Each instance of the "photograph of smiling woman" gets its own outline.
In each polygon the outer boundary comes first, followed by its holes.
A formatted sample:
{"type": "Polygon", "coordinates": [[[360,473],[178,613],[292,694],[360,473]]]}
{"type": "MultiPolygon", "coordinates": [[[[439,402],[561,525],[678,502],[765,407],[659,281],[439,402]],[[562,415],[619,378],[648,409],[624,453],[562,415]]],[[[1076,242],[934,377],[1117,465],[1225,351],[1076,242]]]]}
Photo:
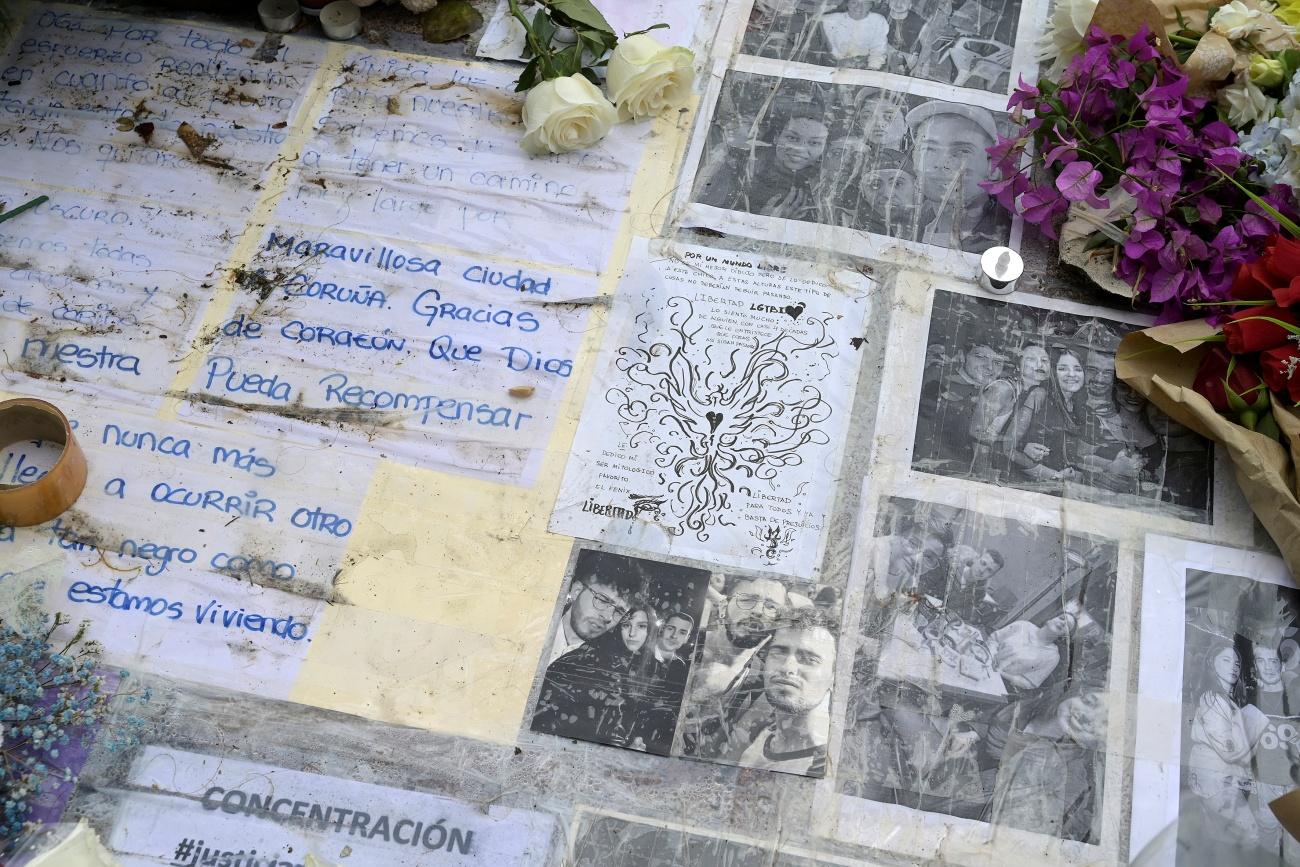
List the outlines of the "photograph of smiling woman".
{"type": "Polygon", "coordinates": [[[783,100],[772,105],[740,163],[730,163],[716,175],[706,203],[721,207],[760,215],[815,222],[827,222],[822,218],[827,205],[819,183],[819,163],[827,147],[830,131],[824,106],[816,102],[793,102],[783,100]]]}
{"type": "Polygon", "coordinates": [[[911,463],[914,470],[1113,505],[1163,504],[1181,517],[1205,523],[1210,519],[1213,449],[1209,443],[1146,405],[1114,378],[1114,362],[1121,335],[1136,326],[1112,320],[942,291],[936,293],[930,320],[911,463]]]}
{"type": "Polygon", "coordinates": [[[689,673],[697,622],[701,622],[710,576],[706,570],[592,549],[581,549],[575,554],[570,585],[562,604],[529,723],[531,731],[666,755],[671,747],[689,673]]]}

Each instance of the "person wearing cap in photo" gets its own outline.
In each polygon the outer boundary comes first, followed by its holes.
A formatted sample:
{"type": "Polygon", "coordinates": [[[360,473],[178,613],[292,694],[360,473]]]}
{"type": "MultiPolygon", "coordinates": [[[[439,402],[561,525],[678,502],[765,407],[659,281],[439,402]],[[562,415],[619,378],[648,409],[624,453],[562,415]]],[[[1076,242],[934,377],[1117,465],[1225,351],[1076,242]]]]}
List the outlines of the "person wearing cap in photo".
{"type": "Polygon", "coordinates": [[[986,151],[998,138],[992,114],[981,107],[931,100],[911,110],[905,118],[912,137],[911,164],[920,191],[921,209],[918,240],[927,244],[970,252],[980,252],[1005,241],[1002,216],[995,203],[979,185],[989,177],[989,159],[986,151]]]}

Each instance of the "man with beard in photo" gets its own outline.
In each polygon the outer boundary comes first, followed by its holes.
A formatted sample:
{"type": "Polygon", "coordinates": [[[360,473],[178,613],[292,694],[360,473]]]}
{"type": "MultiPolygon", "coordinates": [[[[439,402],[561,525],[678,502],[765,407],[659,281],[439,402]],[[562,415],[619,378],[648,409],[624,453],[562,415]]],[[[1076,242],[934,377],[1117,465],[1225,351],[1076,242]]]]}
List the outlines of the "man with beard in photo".
{"type": "Polygon", "coordinates": [[[826,746],[829,735],[829,701],[835,666],[838,626],[831,615],[812,607],[793,610],[777,627],[761,653],[764,698],[771,709],[770,722],[753,733],[750,743],[735,761],[742,766],[813,776],[825,776],[826,746]]]}
{"type": "Polygon", "coordinates": [[[694,668],[686,718],[683,722],[683,750],[685,754],[705,758],[717,758],[729,749],[737,722],[763,694],[762,677],[749,666],[759,647],[769,639],[779,617],[789,605],[789,596],[784,585],[774,578],[728,577],[724,604],[718,607],[717,620],[709,625],[703,636],[699,658],[694,668]]]}

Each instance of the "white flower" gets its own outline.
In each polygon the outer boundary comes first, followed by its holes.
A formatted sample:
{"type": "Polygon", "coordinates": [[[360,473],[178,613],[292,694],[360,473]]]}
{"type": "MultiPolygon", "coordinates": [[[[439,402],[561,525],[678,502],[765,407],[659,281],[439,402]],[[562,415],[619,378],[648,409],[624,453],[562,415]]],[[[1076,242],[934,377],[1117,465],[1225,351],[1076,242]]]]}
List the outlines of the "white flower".
{"type": "Polygon", "coordinates": [[[1248,78],[1244,78],[1219,90],[1219,100],[1227,106],[1229,124],[1236,129],[1244,130],[1257,121],[1272,118],[1277,105],[1277,100],[1267,96],[1253,83],[1248,78]]]}
{"type": "Polygon", "coordinates": [[[1211,29],[1231,40],[1243,39],[1256,31],[1263,25],[1262,14],[1259,10],[1249,8],[1240,0],[1234,0],[1220,7],[1214,14],[1211,24],[1211,29]]]}
{"type": "Polygon", "coordinates": [[[664,111],[683,107],[689,100],[694,79],[693,52],[686,48],[665,46],[647,34],[638,34],[620,41],[611,56],[607,71],[607,84],[612,101],[617,104],[620,120],[639,119],[656,116],[664,111]]]}
{"type": "Polygon", "coordinates": [[[546,80],[529,90],[522,112],[525,131],[521,144],[524,150],[532,154],[567,152],[588,147],[603,138],[617,119],[616,109],[593,84],[579,73],[569,76],[546,80]]]}
{"type": "Polygon", "coordinates": [[[1058,0],[1054,7],[1047,26],[1047,30],[1039,51],[1039,60],[1043,62],[1055,59],[1054,69],[1063,69],[1072,58],[1082,53],[1084,39],[1098,4],[1098,0],[1058,0]]]}

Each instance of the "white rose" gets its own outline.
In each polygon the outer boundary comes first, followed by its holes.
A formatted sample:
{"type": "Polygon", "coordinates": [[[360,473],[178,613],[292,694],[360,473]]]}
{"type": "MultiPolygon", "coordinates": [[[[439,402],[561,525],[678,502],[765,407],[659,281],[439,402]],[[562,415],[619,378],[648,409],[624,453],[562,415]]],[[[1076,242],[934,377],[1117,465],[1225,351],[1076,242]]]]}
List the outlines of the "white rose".
{"type": "Polygon", "coordinates": [[[528,91],[522,113],[525,132],[521,142],[523,149],[531,154],[561,153],[589,147],[604,137],[617,119],[617,111],[596,86],[579,73],[569,76],[546,80],[528,91]]]}
{"type": "Polygon", "coordinates": [[[639,119],[656,116],[666,110],[682,108],[689,100],[694,79],[693,53],[687,48],[666,46],[646,34],[638,34],[619,41],[610,59],[607,71],[607,84],[612,100],[618,107],[619,117],[623,120],[639,119]]]}
{"type": "Polygon", "coordinates": [[[1259,11],[1248,7],[1240,0],[1234,0],[1220,7],[1214,14],[1211,24],[1212,30],[1231,40],[1243,39],[1258,30],[1264,22],[1260,20],[1263,14],[1259,11]]]}
{"type": "Polygon", "coordinates": [[[1272,118],[1278,101],[1267,96],[1254,84],[1246,79],[1220,89],[1219,94],[1220,101],[1227,104],[1229,125],[1239,130],[1244,130],[1257,121],[1272,118]]]}
{"type": "Polygon", "coordinates": [[[1053,70],[1061,70],[1076,56],[1082,53],[1085,37],[1098,4],[1098,0],[1057,0],[1048,23],[1047,30],[1039,52],[1039,60],[1044,62],[1054,60],[1053,70]]]}

